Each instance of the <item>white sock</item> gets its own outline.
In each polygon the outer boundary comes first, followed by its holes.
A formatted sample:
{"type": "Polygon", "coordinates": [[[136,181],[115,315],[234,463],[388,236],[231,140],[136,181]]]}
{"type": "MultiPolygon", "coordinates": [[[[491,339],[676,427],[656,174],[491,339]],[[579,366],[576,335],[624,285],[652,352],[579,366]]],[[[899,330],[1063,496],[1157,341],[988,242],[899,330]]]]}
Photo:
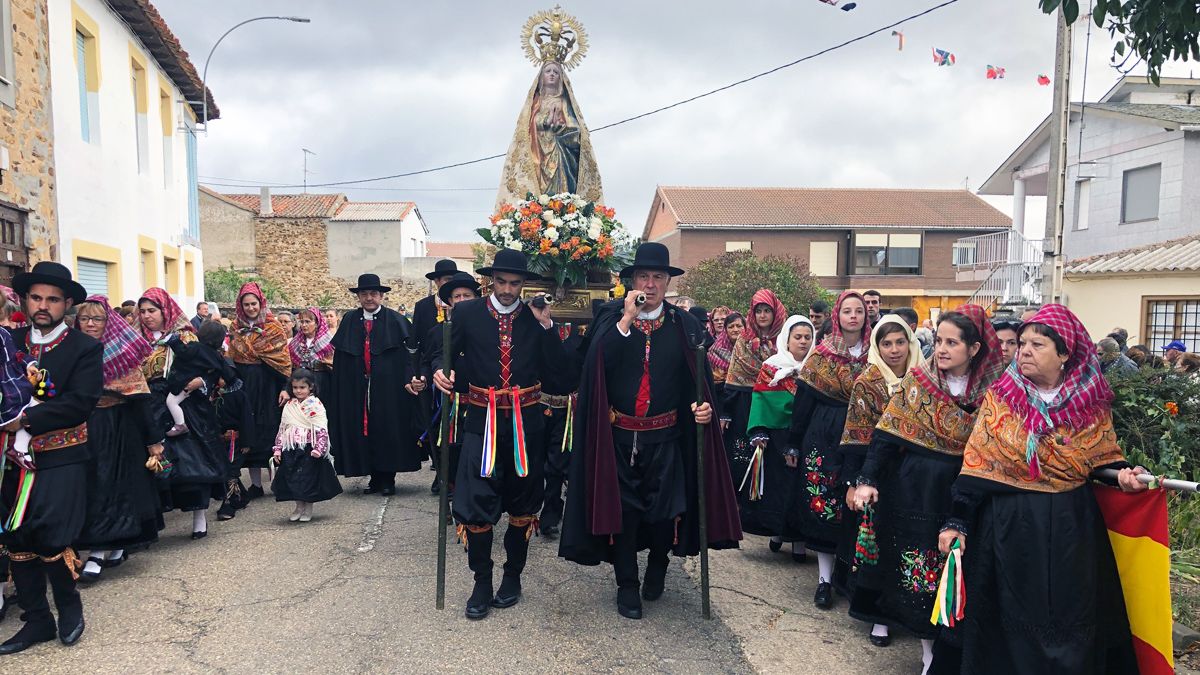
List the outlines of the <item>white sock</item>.
{"type": "Polygon", "coordinates": [[[834,554],[830,553],[817,552],[819,579],[822,583],[831,581],[835,558],[834,554]]]}
{"type": "Polygon", "coordinates": [[[168,394],[166,401],[166,405],[175,425],[183,425],[185,421],[183,412],[179,404],[187,398],[188,394],[182,392],[179,394],[168,394]]]}
{"type": "Polygon", "coordinates": [[[926,675],[931,665],[933,657],[933,647],[934,641],[929,639],[922,639],[921,644],[923,652],[922,659],[923,666],[922,675],[926,675]]]}
{"type": "Polygon", "coordinates": [[[262,472],[261,468],[251,468],[248,469],[250,480],[252,485],[261,488],[262,486],[262,472]]]}
{"type": "Polygon", "coordinates": [[[14,436],[14,448],[17,453],[21,455],[29,455],[29,447],[33,436],[28,431],[23,428],[17,430],[14,436]]]}
{"type": "Polygon", "coordinates": [[[206,532],[207,530],[206,510],[198,510],[193,512],[193,532],[206,532]]]}
{"type": "Polygon", "coordinates": [[[887,625],[881,624],[874,624],[871,633],[872,636],[884,637],[889,635],[889,629],[887,625]]]}
{"type": "Polygon", "coordinates": [[[101,572],[101,568],[99,564],[94,560],[88,559],[84,566],[83,571],[90,574],[98,574],[101,572]]]}
{"type": "Polygon", "coordinates": [[[88,556],[90,558],[95,558],[99,560],[108,560],[111,556],[111,552],[104,550],[90,550],[88,556]]]}
{"type": "Polygon", "coordinates": [[[804,542],[792,542],[792,555],[807,555],[806,547],[804,542]]]}

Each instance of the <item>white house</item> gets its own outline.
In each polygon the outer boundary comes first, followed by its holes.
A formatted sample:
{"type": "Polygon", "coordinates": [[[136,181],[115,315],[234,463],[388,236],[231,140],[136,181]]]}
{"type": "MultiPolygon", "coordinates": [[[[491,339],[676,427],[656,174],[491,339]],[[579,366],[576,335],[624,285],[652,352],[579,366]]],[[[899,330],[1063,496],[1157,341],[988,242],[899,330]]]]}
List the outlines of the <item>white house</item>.
{"type": "MultiPolygon", "coordinates": [[[[1200,293],[1194,260],[1177,258],[1181,250],[1195,255],[1195,248],[1180,247],[1200,235],[1200,79],[1163,78],[1157,87],[1144,77],[1125,77],[1097,102],[1072,104],[1069,124],[1063,246],[1065,259],[1064,300],[1082,319],[1097,339],[1119,325],[1129,330],[1131,341],[1165,342],[1175,338],[1195,341],[1200,335],[1200,293]]],[[[1046,194],[1050,147],[1050,122],[1048,118],[1008,157],[982,187],[980,194],[1014,196],[1014,229],[1021,234],[1027,195],[1046,194]]]]}
{"type": "Polygon", "coordinates": [[[352,279],[365,272],[374,272],[384,276],[404,277],[412,260],[426,257],[426,244],[429,232],[415,203],[398,201],[386,202],[356,202],[346,201],[329,221],[326,232],[331,274],[336,277],[352,279]]]}
{"type": "Polygon", "coordinates": [[[146,287],[165,287],[188,312],[203,295],[203,272],[200,246],[195,123],[201,115],[201,95],[208,96],[208,120],[218,117],[219,111],[178,41],[151,3],[134,0],[48,0],[48,15],[58,213],[60,245],[56,257],[71,268],[90,293],[105,293],[114,303],[136,298],[146,287]]]}

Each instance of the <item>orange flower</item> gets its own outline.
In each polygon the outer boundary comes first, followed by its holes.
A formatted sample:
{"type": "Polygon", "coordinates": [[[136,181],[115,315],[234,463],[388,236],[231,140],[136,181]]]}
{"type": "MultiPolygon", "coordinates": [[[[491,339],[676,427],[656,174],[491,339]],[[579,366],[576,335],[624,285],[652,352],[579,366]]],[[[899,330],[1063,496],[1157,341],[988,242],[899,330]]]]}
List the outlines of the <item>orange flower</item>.
{"type": "Polygon", "coordinates": [[[582,245],[577,248],[572,255],[572,259],[578,260],[587,255],[592,251],[591,247],[587,245],[582,245]]]}
{"type": "Polygon", "coordinates": [[[1172,416],[1177,416],[1179,413],[1179,407],[1177,403],[1172,401],[1165,402],[1165,408],[1166,412],[1172,416]]]}
{"type": "Polygon", "coordinates": [[[558,246],[561,251],[568,251],[571,247],[570,243],[566,241],[562,241],[558,246]]]}
{"type": "Polygon", "coordinates": [[[562,202],[558,200],[550,200],[548,204],[549,208],[555,211],[559,211],[562,207],[562,202]]]}
{"type": "Polygon", "coordinates": [[[572,204],[568,204],[567,207],[566,212],[569,213],[573,213],[577,210],[575,206],[572,202],[572,204]]]}
{"type": "Polygon", "coordinates": [[[501,215],[493,215],[489,217],[489,219],[492,225],[496,225],[499,220],[501,219],[501,215]]]}
{"type": "Polygon", "coordinates": [[[540,230],[540,219],[525,220],[520,224],[519,229],[522,238],[528,240],[532,240],[537,238],[540,230]]]}
{"type": "Polygon", "coordinates": [[[531,213],[538,214],[542,213],[543,209],[540,204],[535,201],[529,203],[527,208],[531,213]]]}
{"type": "Polygon", "coordinates": [[[514,206],[508,203],[503,203],[500,208],[500,214],[503,215],[510,213],[516,210],[514,206]]]}
{"type": "Polygon", "coordinates": [[[539,246],[539,253],[544,254],[548,253],[553,248],[553,244],[550,240],[546,238],[541,238],[539,246]]]}

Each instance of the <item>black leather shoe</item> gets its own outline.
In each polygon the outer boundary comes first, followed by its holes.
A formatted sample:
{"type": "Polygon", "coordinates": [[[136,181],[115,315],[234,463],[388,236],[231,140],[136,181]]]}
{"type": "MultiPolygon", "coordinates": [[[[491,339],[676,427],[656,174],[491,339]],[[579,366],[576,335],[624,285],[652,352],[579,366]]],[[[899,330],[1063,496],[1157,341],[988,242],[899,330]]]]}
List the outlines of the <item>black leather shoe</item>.
{"type": "Polygon", "coordinates": [[[38,644],[54,640],[56,636],[56,628],[52,619],[45,623],[25,623],[15,635],[0,645],[0,655],[18,653],[38,644]]]}
{"type": "Polygon", "coordinates": [[[629,619],[640,620],[642,617],[642,608],[641,601],[637,587],[618,588],[617,599],[617,608],[618,612],[621,616],[629,619]]]}
{"type": "Polygon", "coordinates": [[[872,634],[868,636],[872,645],[879,647],[888,647],[891,643],[891,636],[889,635],[879,636],[872,634]]]}
{"type": "Polygon", "coordinates": [[[542,537],[549,539],[553,539],[557,537],[559,530],[558,525],[554,524],[548,525],[543,522],[540,526],[540,533],[542,537]]]}
{"type": "Polygon", "coordinates": [[[114,568],[119,566],[128,559],[128,551],[122,551],[122,555],[118,558],[108,558],[99,565],[103,568],[114,568]]]}
{"type": "Polygon", "coordinates": [[[385,487],[380,490],[380,494],[383,496],[394,496],[396,492],[396,489],[394,485],[385,487]]]}
{"type": "Polygon", "coordinates": [[[80,617],[77,625],[69,630],[65,630],[61,625],[58,630],[59,634],[59,638],[63,645],[67,646],[71,646],[78,642],[84,631],[85,623],[82,617],[80,617]]]}
{"type": "Polygon", "coordinates": [[[86,565],[82,571],[80,571],[78,580],[81,582],[90,583],[97,581],[101,576],[101,571],[105,566],[105,560],[89,556],[87,562],[95,563],[100,569],[94,572],[87,570],[86,565]]]}
{"type": "Polygon", "coordinates": [[[777,541],[772,538],[769,542],[769,547],[770,551],[774,552],[778,552],[781,550],[783,543],[782,541],[777,541]]]}
{"type": "Polygon", "coordinates": [[[373,485],[369,485],[361,491],[363,495],[369,495],[378,493],[380,490],[379,488],[373,485]]]}
{"type": "Polygon", "coordinates": [[[246,499],[249,501],[263,497],[265,493],[263,488],[261,486],[251,485],[246,491],[246,499]]]}
{"type": "Polygon", "coordinates": [[[832,591],[832,585],[828,582],[822,582],[818,584],[814,597],[814,605],[818,608],[827,610],[831,608],[833,604],[832,591]]]}
{"type": "Polygon", "coordinates": [[[206,529],[205,531],[194,531],[191,536],[191,539],[198,540],[206,537],[208,533],[206,529]]]}
{"type": "Polygon", "coordinates": [[[503,609],[511,607],[517,604],[521,597],[521,585],[519,576],[504,575],[499,588],[491,602],[491,607],[503,609]]]}
{"type": "Polygon", "coordinates": [[[465,617],[469,620],[480,620],[485,618],[489,615],[493,599],[491,586],[490,582],[476,582],[472,593],[467,602],[465,610],[465,617]]]}
{"type": "Polygon", "coordinates": [[[224,521],[232,519],[236,516],[236,512],[237,508],[235,504],[227,500],[220,506],[217,512],[217,517],[219,521],[224,521]]]}
{"type": "Polygon", "coordinates": [[[797,553],[793,552],[791,555],[793,562],[799,564],[805,564],[809,561],[806,553],[797,553]]]}
{"type": "Polygon", "coordinates": [[[652,557],[648,562],[642,584],[641,597],[647,601],[655,601],[660,599],[664,592],[665,584],[665,576],[670,562],[656,562],[652,557]]]}

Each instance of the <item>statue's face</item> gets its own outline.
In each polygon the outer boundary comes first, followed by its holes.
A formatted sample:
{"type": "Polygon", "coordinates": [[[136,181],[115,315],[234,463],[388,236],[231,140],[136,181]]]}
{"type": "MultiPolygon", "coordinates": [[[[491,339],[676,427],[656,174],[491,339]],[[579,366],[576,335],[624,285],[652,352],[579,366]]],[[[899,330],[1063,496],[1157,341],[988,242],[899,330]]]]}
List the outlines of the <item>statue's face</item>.
{"type": "Polygon", "coordinates": [[[541,83],[543,90],[556,89],[561,85],[563,74],[561,66],[556,63],[549,63],[543,68],[542,72],[541,83]]]}

